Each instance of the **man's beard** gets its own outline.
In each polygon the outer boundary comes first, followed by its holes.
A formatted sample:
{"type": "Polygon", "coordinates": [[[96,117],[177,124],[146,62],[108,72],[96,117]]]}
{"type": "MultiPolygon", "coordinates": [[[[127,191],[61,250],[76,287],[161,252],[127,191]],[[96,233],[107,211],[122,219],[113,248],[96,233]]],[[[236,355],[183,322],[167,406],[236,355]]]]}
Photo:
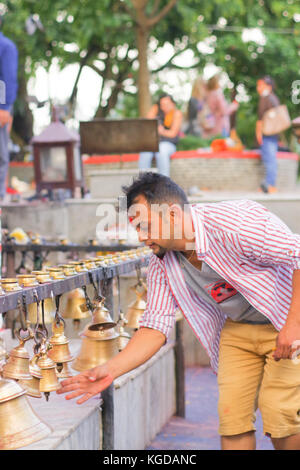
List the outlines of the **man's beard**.
{"type": "Polygon", "coordinates": [[[155,255],[161,259],[162,259],[167,251],[167,249],[162,247],[158,245],[156,246],[159,246],[159,250],[156,252],[154,252],[155,255]]]}

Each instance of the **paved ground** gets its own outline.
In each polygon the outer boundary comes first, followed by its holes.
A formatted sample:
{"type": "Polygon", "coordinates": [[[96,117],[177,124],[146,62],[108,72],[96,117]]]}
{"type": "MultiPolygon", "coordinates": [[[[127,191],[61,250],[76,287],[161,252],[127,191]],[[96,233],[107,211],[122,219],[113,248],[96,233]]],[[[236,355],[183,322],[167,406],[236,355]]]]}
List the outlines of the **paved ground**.
{"type": "MultiPolygon", "coordinates": [[[[161,449],[166,450],[170,449],[181,450],[220,450],[220,444],[217,430],[218,426],[217,406],[218,394],[216,377],[209,367],[196,367],[186,369],[186,419],[173,417],[152,442],[148,449],[161,449]]],[[[272,449],[271,441],[263,435],[261,418],[259,413],[257,413],[257,449],[262,450],[272,449]]]]}

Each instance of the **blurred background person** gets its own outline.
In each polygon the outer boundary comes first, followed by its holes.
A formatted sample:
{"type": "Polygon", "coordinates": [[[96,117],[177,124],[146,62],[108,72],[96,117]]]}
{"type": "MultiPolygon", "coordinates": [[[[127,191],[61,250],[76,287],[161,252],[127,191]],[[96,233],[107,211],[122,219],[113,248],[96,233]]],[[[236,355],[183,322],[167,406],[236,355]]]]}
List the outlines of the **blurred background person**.
{"type": "MultiPolygon", "coordinates": [[[[4,199],[6,192],[6,179],[8,171],[9,161],[9,152],[8,147],[9,135],[13,121],[12,112],[13,105],[16,98],[18,85],[17,83],[18,53],[15,44],[0,31],[0,79],[3,85],[4,82],[4,103],[0,103],[0,203],[4,199]]],[[[2,24],[2,18],[0,18],[0,27],[2,24]]]]}
{"type": "Polygon", "coordinates": [[[191,97],[188,103],[187,112],[187,125],[185,129],[183,133],[200,137],[202,134],[202,129],[199,117],[200,113],[203,108],[205,102],[206,88],[205,82],[202,77],[198,77],[194,82],[192,88],[191,97]]]}
{"type": "Polygon", "coordinates": [[[229,118],[232,113],[237,110],[239,105],[236,100],[235,100],[230,103],[227,102],[219,82],[219,75],[217,74],[210,78],[207,82],[206,86],[207,90],[206,95],[205,104],[203,108],[201,122],[203,129],[203,137],[206,138],[217,136],[228,137],[230,134],[230,120],[229,118]]]}
{"type": "Polygon", "coordinates": [[[277,164],[278,135],[263,135],[263,122],[264,114],[271,108],[279,106],[280,102],[278,98],[274,93],[274,80],[269,76],[265,76],[257,81],[257,91],[259,95],[258,114],[258,119],[256,123],[256,139],[261,148],[261,156],[265,171],[265,178],[260,187],[263,192],[268,193],[276,192],[277,164]]]}
{"type": "Polygon", "coordinates": [[[158,118],[159,152],[141,152],[139,159],[139,169],[150,169],[153,157],[155,156],[159,173],[170,177],[170,157],[176,150],[176,145],[179,139],[180,130],[182,122],[182,115],[181,111],[177,109],[176,105],[172,97],[166,93],[160,96],[158,103],[153,105],[148,113],[147,118],[151,119],[158,118]]]}

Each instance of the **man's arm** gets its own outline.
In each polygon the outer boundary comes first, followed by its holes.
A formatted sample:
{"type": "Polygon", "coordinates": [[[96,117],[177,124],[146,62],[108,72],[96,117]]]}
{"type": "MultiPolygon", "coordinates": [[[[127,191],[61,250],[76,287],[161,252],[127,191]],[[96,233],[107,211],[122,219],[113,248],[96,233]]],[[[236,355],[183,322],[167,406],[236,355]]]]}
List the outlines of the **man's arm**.
{"type": "Polygon", "coordinates": [[[146,328],[142,328],[137,331],[124,349],[118,354],[104,364],[84,372],[62,382],[62,387],[56,392],[59,394],[70,392],[66,397],[66,400],[82,396],[76,403],[81,404],[105,389],[112,383],[114,379],[141,365],[153,356],[163,345],[166,339],[164,334],[157,330],[146,328]]]}
{"type": "Polygon", "coordinates": [[[123,351],[102,365],[90,370],[84,372],[62,382],[62,387],[57,393],[73,392],[66,396],[66,400],[82,396],[77,402],[79,404],[83,403],[93,396],[104,390],[112,383],[114,379],[135,368],[144,363],[158,351],[164,344],[175,322],[175,313],[177,305],[169,288],[163,268],[156,256],[152,255],[148,268],[147,281],[147,307],[139,323],[141,328],[136,332],[123,351]]]}
{"type": "Polygon", "coordinates": [[[250,214],[249,220],[245,219],[241,226],[239,236],[239,242],[245,256],[267,265],[287,266],[293,269],[292,290],[292,297],[286,322],[284,326],[279,333],[277,339],[276,349],[273,356],[276,360],[291,358],[294,351],[293,342],[300,339],[300,235],[292,233],[288,227],[276,216],[261,206],[257,206],[257,211],[250,214]]]}
{"type": "Polygon", "coordinates": [[[277,337],[276,345],[276,349],[273,355],[274,359],[277,360],[290,358],[291,360],[295,350],[299,347],[300,335],[300,269],[298,269],[293,271],[292,292],[292,298],[290,306],[288,315],[284,326],[279,333],[277,337]],[[297,344],[294,343],[297,341],[297,344]]]}

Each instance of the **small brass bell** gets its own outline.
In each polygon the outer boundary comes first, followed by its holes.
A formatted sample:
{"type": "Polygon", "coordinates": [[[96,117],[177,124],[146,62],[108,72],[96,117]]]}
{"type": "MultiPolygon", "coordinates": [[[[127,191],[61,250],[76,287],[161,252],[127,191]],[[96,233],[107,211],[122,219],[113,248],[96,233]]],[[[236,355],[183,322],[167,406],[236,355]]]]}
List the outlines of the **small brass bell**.
{"type": "Polygon", "coordinates": [[[69,350],[69,341],[64,334],[64,325],[62,321],[58,322],[54,321],[52,325],[52,330],[53,334],[49,341],[49,342],[52,347],[48,352],[48,356],[57,364],[57,368],[60,373],[63,367],[63,363],[69,362],[74,359],[69,350]]]}
{"type": "Polygon", "coordinates": [[[118,330],[119,334],[118,343],[119,351],[123,350],[127,345],[131,338],[130,334],[125,331],[124,327],[125,327],[127,323],[127,319],[125,318],[123,313],[120,313],[120,318],[118,322],[118,330]]]}
{"type": "MultiPolygon", "coordinates": [[[[94,300],[92,304],[93,305],[92,316],[92,324],[95,328],[95,324],[100,326],[104,323],[113,323],[113,320],[108,309],[104,306],[105,301],[105,297],[100,300],[94,300]]],[[[82,308],[84,309],[84,305],[82,308]]]]}
{"type": "Polygon", "coordinates": [[[50,392],[58,390],[61,386],[57,379],[56,370],[56,365],[54,361],[47,355],[47,348],[44,344],[41,348],[41,356],[37,363],[41,370],[42,377],[40,380],[40,392],[44,392],[47,402],[49,398],[50,392]]]}
{"type": "Polygon", "coordinates": [[[66,307],[62,315],[65,319],[69,318],[73,319],[74,327],[78,328],[79,326],[80,320],[91,317],[91,313],[86,304],[86,300],[84,292],[82,288],[78,288],[69,292],[67,295],[66,307]]]}
{"type": "Polygon", "coordinates": [[[6,380],[0,379],[0,450],[11,450],[26,446],[30,444],[46,437],[51,433],[52,429],[42,421],[40,419],[33,410],[25,394],[25,390],[16,382],[11,380],[6,380]]]}
{"type": "Polygon", "coordinates": [[[37,398],[41,398],[42,396],[40,390],[40,380],[42,377],[41,370],[37,363],[37,362],[39,358],[39,354],[35,354],[31,360],[29,366],[29,370],[31,375],[31,379],[29,380],[20,380],[19,383],[26,391],[26,394],[32,397],[37,398]]]}
{"type": "Polygon", "coordinates": [[[78,371],[83,371],[95,367],[104,363],[119,352],[118,345],[118,339],[119,335],[115,329],[116,323],[102,323],[101,327],[98,325],[95,326],[91,324],[87,325],[80,336],[83,336],[80,353],[73,363],[72,368],[78,371]]]}
{"type": "Polygon", "coordinates": [[[16,335],[19,340],[19,345],[10,351],[7,363],[3,366],[2,375],[4,378],[17,379],[15,380],[28,379],[32,379],[29,370],[29,354],[24,346],[25,342],[29,340],[33,337],[31,330],[28,330],[28,335],[23,339],[18,332],[16,335]]]}
{"type": "Polygon", "coordinates": [[[137,297],[135,301],[130,304],[127,313],[126,317],[128,321],[128,325],[127,323],[128,328],[138,329],[139,327],[139,320],[143,314],[145,309],[146,309],[146,302],[143,297],[144,297],[145,293],[145,285],[143,284],[144,288],[144,292],[138,292],[136,288],[137,287],[136,285],[133,289],[135,292],[137,297]]]}

